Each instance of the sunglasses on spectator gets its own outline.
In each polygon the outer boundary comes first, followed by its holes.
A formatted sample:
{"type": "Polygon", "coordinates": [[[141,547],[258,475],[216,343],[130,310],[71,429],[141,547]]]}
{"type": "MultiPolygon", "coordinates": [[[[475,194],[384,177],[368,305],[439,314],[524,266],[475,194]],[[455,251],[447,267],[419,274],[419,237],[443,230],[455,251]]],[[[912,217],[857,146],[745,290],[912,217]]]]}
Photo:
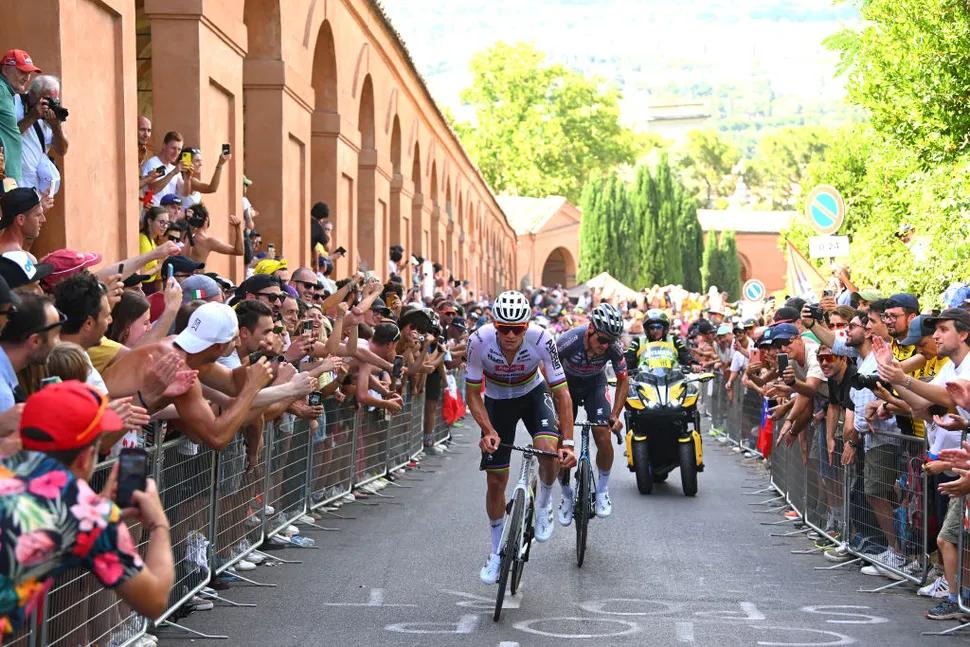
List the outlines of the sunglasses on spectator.
{"type": "Polygon", "coordinates": [[[830,323],[829,326],[832,329],[844,329],[850,327],[850,324],[844,323],[830,323]]]}
{"type": "Polygon", "coordinates": [[[282,303],[285,299],[285,295],[282,293],[269,293],[259,292],[255,294],[259,297],[265,297],[268,301],[282,303]]]}
{"type": "Polygon", "coordinates": [[[817,354],[817,358],[820,363],[828,363],[836,361],[837,356],[832,354],[817,354]]]}
{"type": "Polygon", "coordinates": [[[64,313],[58,312],[59,317],[58,321],[40,328],[31,330],[25,333],[24,338],[29,337],[30,335],[42,333],[64,325],[68,321],[68,317],[64,313]]]}
{"type": "Polygon", "coordinates": [[[528,326],[527,324],[495,324],[495,330],[500,335],[505,335],[512,334],[517,336],[522,334],[527,330],[528,326]]]}
{"type": "Polygon", "coordinates": [[[290,282],[293,283],[297,283],[303,285],[305,288],[312,289],[316,288],[319,285],[315,282],[310,282],[298,280],[291,279],[290,282]]]}

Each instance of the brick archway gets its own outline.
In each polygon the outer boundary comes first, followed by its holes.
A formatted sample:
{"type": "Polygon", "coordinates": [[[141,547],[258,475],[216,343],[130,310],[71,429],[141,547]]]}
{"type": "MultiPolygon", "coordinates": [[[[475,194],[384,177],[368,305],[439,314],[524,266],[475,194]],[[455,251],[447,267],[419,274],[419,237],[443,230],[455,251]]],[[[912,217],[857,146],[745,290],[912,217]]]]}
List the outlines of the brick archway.
{"type": "Polygon", "coordinates": [[[541,285],[550,287],[557,285],[568,287],[575,283],[576,269],[576,262],[571,252],[566,247],[557,247],[549,253],[542,265],[541,280],[541,285]]]}

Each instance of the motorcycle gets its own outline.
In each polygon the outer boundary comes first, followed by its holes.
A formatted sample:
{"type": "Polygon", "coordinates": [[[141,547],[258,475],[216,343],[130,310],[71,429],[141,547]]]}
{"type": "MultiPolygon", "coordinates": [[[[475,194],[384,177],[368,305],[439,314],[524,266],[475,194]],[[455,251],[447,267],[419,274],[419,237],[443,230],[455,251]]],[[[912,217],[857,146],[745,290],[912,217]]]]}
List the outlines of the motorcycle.
{"type": "Polygon", "coordinates": [[[697,407],[699,392],[698,385],[714,379],[713,373],[690,374],[682,372],[672,346],[663,342],[650,342],[644,350],[641,368],[631,376],[629,391],[625,405],[627,467],[636,475],[638,489],[641,494],[651,494],[655,483],[665,481],[674,469],[680,469],[682,489],[686,496],[695,496],[697,492],[697,473],[704,469],[700,430],[700,417],[697,407]]]}

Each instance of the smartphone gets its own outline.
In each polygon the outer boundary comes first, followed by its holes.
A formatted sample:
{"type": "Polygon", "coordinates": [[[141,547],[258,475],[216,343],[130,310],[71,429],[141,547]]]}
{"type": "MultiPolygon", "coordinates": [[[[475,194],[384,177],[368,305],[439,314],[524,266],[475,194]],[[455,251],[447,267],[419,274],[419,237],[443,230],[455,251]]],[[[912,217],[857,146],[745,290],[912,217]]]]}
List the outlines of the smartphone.
{"type": "Polygon", "coordinates": [[[302,323],[302,334],[312,334],[313,330],[313,321],[307,320],[302,323]]]}
{"type": "Polygon", "coordinates": [[[46,377],[41,379],[39,385],[41,389],[49,385],[54,384],[61,383],[62,379],[58,376],[52,376],[46,377]]]}
{"type": "Polygon", "coordinates": [[[321,406],[323,402],[323,397],[322,393],[318,392],[311,392],[307,398],[307,404],[310,406],[321,406]]]}
{"type": "Polygon", "coordinates": [[[751,350],[749,354],[751,363],[761,363],[761,353],[760,349],[754,348],[756,349],[751,350]]]}
{"type": "Polygon", "coordinates": [[[833,297],[834,295],[833,291],[831,290],[823,290],[822,295],[824,297],[833,297]]]}
{"type": "Polygon", "coordinates": [[[231,147],[229,143],[226,143],[222,145],[222,155],[227,155],[231,154],[231,147]]]}
{"type": "Polygon", "coordinates": [[[394,360],[391,374],[392,374],[393,379],[400,379],[403,371],[403,365],[404,357],[401,355],[396,355],[394,360]]]}
{"type": "Polygon", "coordinates": [[[191,152],[183,152],[181,158],[182,164],[185,166],[192,167],[192,157],[193,157],[191,152]]]}
{"type": "Polygon", "coordinates": [[[145,491],[148,472],[148,463],[146,450],[138,448],[123,448],[119,455],[118,485],[115,500],[119,507],[123,508],[130,507],[132,494],[136,491],[145,491]]]}
{"type": "Polygon", "coordinates": [[[154,172],[156,176],[164,176],[166,173],[165,168],[164,166],[160,166],[156,168],[154,172]]]}
{"type": "Polygon", "coordinates": [[[337,248],[334,252],[334,254],[339,254],[344,255],[346,254],[346,250],[342,246],[337,248]]]}
{"type": "Polygon", "coordinates": [[[174,276],[174,264],[170,263],[167,266],[167,279],[169,280],[173,278],[174,276]]]}
{"type": "Polygon", "coordinates": [[[784,373],[785,369],[789,366],[789,355],[786,353],[777,353],[776,356],[777,360],[778,370],[779,376],[784,373]]]}

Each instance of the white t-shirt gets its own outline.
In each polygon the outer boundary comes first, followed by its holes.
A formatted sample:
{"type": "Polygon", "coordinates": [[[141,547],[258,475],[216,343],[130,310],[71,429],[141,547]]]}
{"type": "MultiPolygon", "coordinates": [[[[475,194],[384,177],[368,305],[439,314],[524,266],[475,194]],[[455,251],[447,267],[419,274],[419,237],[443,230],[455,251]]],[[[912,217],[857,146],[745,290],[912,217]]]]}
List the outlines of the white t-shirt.
{"type": "Polygon", "coordinates": [[[44,145],[41,146],[36,127],[32,125],[21,134],[22,144],[21,173],[21,186],[28,187],[34,187],[41,193],[49,192],[52,197],[58,192],[61,184],[61,177],[60,172],[45,152],[51,146],[53,139],[53,131],[46,121],[38,119],[37,123],[44,137],[44,145]]]}
{"type": "MultiPolygon", "coordinates": [[[[930,420],[926,420],[925,425],[927,440],[930,446],[929,453],[935,456],[944,449],[960,449],[962,433],[958,431],[952,431],[940,428],[930,420]]],[[[970,379],[970,354],[968,354],[958,367],[951,361],[947,362],[940,367],[938,372],[930,382],[932,385],[945,386],[946,383],[958,378],[970,379]]],[[[958,414],[965,418],[970,418],[970,413],[961,407],[957,407],[958,414]]]]}
{"type": "MultiPolygon", "coordinates": [[[[165,169],[165,175],[171,173],[175,168],[175,164],[164,164],[157,155],[148,159],[143,165],[141,171],[141,176],[144,177],[155,174],[155,169],[162,165],[165,169]]],[[[172,177],[168,183],[153,195],[152,204],[156,206],[160,205],[161,197],[168,194],[176,194],[177,190],[177,186],[182,174],[177,174],[172,177]]],[[[148,187],[146,186],[141,195],[143,196],[148,187]]]]}
{"type": "Polygon", "coordinates": [[[805,366],[796,361],[792,360],[790,364],[795,372],[796,378],[800,381],[805,381],[810,377],[817,378],[821,382],[817,390],[818,394],[824,397],[828,398],[828,390],[827,379],[821,369],[817,357],[819,344],[802,337],[805,348],[805,366]]]}

